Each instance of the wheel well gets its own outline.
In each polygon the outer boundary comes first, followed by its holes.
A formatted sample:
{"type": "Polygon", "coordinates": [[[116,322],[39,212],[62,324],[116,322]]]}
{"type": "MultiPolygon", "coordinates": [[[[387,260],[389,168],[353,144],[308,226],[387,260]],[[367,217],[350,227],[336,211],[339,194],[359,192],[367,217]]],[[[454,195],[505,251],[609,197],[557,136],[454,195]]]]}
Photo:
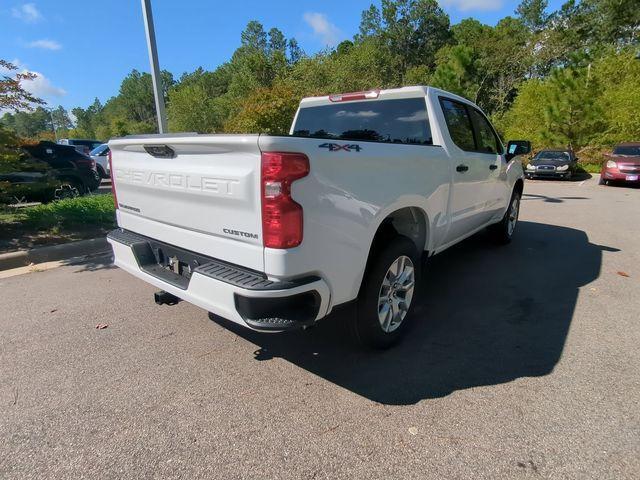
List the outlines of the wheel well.
{"type": "Polygon", "coordinates": [[[422,253],[425,249],[428,231],[426,215],[422,209],[415,207],[407,207],[395,211],[387,216],[379,226],[374,236],[369,254],[369,259],[373,257],[380,249],[385,247],[389,240],[397,236],[404,236],[410,239],[415,245],[418,253],[422,253]]]}
{"type": "Polygon", "coordinates": [[[517,192],[521,194],[523,193],[524,183],[522,179],[518,179],[515,184],[514,187],[514,191],[519,191],[517,192]]]}

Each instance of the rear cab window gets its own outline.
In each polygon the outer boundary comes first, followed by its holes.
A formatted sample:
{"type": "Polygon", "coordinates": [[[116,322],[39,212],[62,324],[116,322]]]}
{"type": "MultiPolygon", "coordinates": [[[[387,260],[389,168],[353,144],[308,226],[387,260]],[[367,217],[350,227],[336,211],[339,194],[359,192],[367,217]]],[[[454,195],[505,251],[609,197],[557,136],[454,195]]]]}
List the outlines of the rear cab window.
{"type": "Polygon", "coordinates": [[[414,145],[434,145],[424,97],[395,99],[368,101],[346,102],[301,108],[297,116],[292,135],[299,137],[346,140],[351,140],[414,145]]]}

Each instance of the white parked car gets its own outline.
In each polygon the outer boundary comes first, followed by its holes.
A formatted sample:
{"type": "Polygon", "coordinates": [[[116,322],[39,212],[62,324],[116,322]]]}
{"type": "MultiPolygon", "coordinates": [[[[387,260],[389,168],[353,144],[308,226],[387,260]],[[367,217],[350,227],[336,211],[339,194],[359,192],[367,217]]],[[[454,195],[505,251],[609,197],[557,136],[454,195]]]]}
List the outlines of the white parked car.
{"type": "Polygon", "coordinates": [[[521,161],[514,156],[530,152],[528,141],[510,142],[506,150],[485,115],[474,104],[455,95],[431,87],[410,87],[303,99],[288,136],[179,134],[134,136],[109,141],[119,229],[109,234],[116,265],[163,290],[155,295],[158,303],[176,303],[180,298],[244,326],[261,331],[282,331],[311,325],[341,306],[355,301],[357,312],[350,321],[355,335],[366,345],[385,348],[397,341],[407,327],[415,301],[415,285],[420,273],[421,257],[434,255],[489,226],[499,242],[508,243],[514,235],[524,183],[521,161]]]}
{"type": "Polygon", "coordinates": [[[108,144],[104,143],[106,144],[101,144],[92,150],[89,154],[92,159],[96,162],[96,168],[101,178],[110,178],[110,168],[108,158],[109,152],[110,150],[108,144]]]}

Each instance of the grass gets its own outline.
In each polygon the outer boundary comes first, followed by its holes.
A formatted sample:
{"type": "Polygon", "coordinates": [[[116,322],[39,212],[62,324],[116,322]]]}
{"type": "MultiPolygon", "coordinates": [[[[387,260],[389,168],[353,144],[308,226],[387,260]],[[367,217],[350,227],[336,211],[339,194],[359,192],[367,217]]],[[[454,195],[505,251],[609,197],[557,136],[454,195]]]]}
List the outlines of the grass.
{"type": "Polygon", "coordinates": [[[0,252],[24,248],[31,248],[38,245],[60,243],[103,235],[109,230],[115,227],[115,212],[113,198],[109,193],[105,195],[94,195],[62,200],[40,205],[18,209],[0,209],[0,252]]]}
{"type": "Polygon", "coordinates": [[[102,226],[112,226],[114,222],[114,203],[111,195],[94,195],[70,199],[66,199],[49,203],[26,208],[22,213],[25,223],[36,229],[49,229],[54,228],[63,229],[89,225],[102,226]]]}

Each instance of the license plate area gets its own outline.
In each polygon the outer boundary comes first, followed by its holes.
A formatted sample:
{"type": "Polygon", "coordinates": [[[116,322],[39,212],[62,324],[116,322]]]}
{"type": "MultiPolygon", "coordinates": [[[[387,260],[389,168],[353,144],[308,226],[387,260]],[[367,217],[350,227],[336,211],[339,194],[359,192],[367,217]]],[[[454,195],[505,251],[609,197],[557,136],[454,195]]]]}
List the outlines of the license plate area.
{"type": "Polygon", "coordinates": [[[640,177],[639,175],[626,175],[626,181],[638,181],[638,180],[640,177]]]}
{"type": "Polygon", "coordinates": [[[141,270],[174,286],[186,290],[188,286],[194,270],[198,267],[209,262],[209,258],[169,245],[150,240],[146,241],[137,242],[131,247],[135,257],[141,270]]]}

